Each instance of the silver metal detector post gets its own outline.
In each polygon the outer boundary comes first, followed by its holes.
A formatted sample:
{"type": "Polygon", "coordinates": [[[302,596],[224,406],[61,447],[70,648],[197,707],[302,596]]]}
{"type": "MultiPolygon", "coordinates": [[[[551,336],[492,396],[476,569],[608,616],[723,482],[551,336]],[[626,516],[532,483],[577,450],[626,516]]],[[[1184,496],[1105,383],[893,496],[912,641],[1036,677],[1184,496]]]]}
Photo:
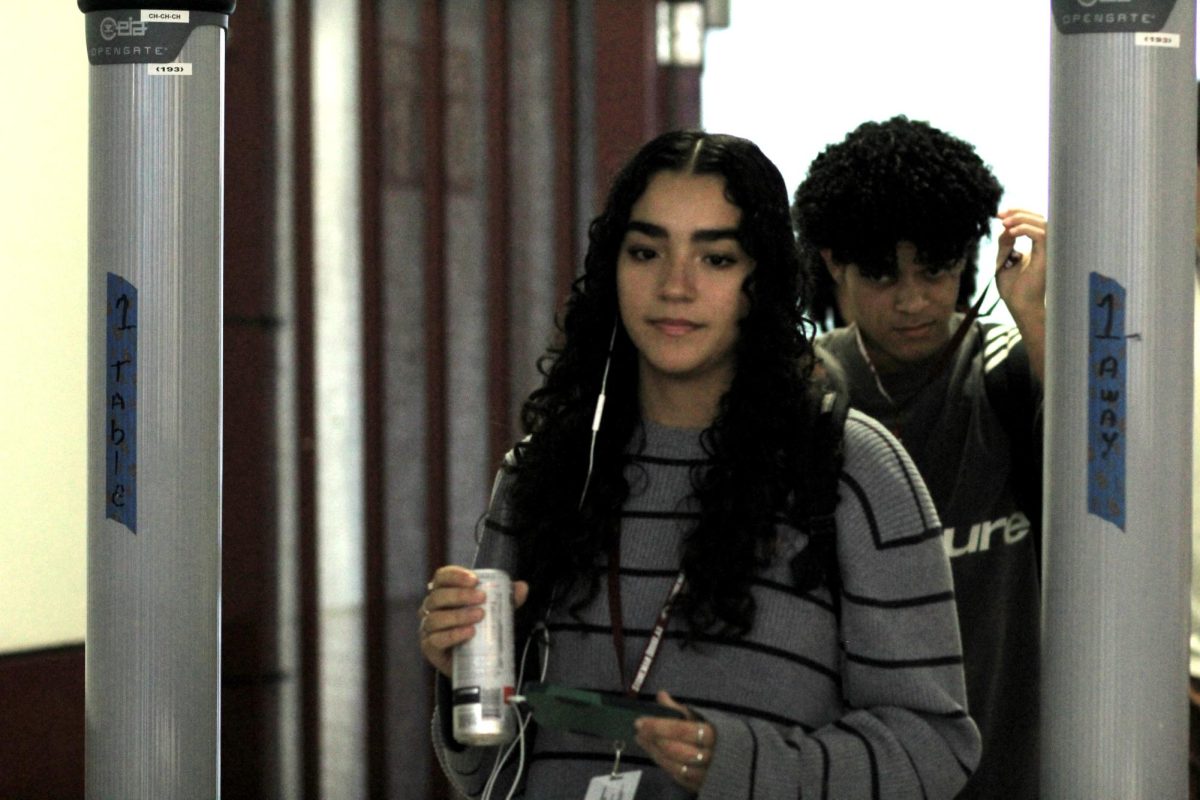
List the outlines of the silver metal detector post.
{"type": "Polygon", "coordinates": [[[1194,0],[1053,0],[1051,184],[1047,327],[1044,613],[1041,796],[1049,798],[1173,798],[1187,795],[1187,592],[1190,569],[1194,231],[1196,111],[1194,0]]]}
{"type": "Polygon", "coordinates": [[[225,41],[233,2],[163,2],[143,9],[97,0],[78,0],[85,17],[90,74],[89,117],[88,389],[88,598],[86,656],[86,789],[88,798],[210,798],[219,797],[220,653],[223,109],[225,41]]]}

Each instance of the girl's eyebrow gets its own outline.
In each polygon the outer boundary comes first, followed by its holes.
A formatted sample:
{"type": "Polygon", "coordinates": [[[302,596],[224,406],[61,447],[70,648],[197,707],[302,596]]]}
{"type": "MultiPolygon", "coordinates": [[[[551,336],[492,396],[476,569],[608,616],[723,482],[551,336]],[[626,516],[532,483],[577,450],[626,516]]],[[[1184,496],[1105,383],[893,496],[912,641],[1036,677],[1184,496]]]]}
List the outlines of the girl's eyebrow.
{"type": "MultiPolygon", "coordinates": [[[[695,242],[713,242],[728,239],[740,241],[740,236],[738,228],[719,228],[715,229],[701,229],[694,232],[690,238],[695,242]]],[[[641,233],[652,238],[668,238],[668,231],[661,226],[652,223],[636,220],[632,220],[628,223],[627,230],[641,233]]]]}
{"type": "Polygon", "coordinates": [[[692,241],[703,242],[712,242],[726,239],[730,239],[741,242],[738,228],[724,228],[720,229],[701,229],[692,234],[692,241]]]}
{"type": "Polygon", "coordinates": [[[627,231],[633,231],[641,233],[652,238],[668,238],[667,230],[661,226],[646,222],[635,220],[630,220],[627,227],[627,231]]]}

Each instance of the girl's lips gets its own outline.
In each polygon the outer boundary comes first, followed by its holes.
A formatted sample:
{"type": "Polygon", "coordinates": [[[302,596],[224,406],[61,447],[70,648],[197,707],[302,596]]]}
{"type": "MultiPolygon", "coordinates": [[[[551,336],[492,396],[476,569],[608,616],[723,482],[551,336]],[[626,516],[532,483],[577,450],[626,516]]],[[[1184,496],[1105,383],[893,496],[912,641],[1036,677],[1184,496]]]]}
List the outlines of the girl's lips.
{"type": "Polygon", "coordinates": [[[681,336],[696,330],[702,327],[698,324],[687,320],[671,319],[655,319],[650,321],[652,326],[664,334],[670,336],[681,336]]]}

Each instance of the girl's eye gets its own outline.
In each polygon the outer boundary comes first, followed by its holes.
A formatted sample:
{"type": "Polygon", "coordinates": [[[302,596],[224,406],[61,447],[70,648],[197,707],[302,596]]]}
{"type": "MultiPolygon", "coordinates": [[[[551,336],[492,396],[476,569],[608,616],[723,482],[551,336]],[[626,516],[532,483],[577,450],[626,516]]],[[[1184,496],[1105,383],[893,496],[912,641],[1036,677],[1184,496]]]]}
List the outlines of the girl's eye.
{"type": "Polygon", "coordinates": [[[721,268],[732,266],[738,262],[735,256],[724,254],[709,254],[704,257],[705,262],[714,267],[721,268]]]}
{"type": "Polygon", "coordinates": [[[883,273],[873,276],[869,276],[868,279],[871,283],[877,286],[883,287],[892,285],[895,281],[895,276],[888,273],[883,273]]]}
{"type": "Polygon", "coordinates": [[[648,247],[637,245],[632,245],[626,248],[627,253],[634,261],[649,261],[656,257],[657,253],[654,249],[648,247]]]}

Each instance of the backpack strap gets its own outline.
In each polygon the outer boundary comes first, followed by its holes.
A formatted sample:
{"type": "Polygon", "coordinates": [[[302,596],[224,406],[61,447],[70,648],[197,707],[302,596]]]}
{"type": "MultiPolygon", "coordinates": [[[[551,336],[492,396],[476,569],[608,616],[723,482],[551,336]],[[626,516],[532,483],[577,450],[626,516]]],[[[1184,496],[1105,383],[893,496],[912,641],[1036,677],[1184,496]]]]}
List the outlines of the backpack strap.
{"type": "Polygon", "coordinates": [[[1010,483],[1018,507],[1029,519],[1035,544],[1039,578],[1042,548],[1041,526],[1043,501],[1042,494],[1042,472],[1043,460],[1041,448],[1042,408],[1036,398],[1026,350],[1022,347],[1020,351],[1024,358],[1016,357],[1012,354],[991,370],[984,372],[984,386],[988,402],[995,413],[1010,443],[1010,483]]]}

